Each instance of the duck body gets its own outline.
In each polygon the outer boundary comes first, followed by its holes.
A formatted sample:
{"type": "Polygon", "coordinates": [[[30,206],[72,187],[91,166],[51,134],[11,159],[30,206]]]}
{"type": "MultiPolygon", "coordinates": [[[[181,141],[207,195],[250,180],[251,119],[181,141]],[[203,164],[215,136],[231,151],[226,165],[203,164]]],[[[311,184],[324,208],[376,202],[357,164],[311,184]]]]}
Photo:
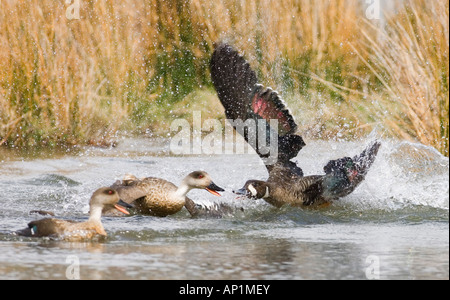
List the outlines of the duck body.
{"type": "Polygon", "coordinates": [[[128,203],[133,203],[138,213],[151,216],[165,217],[179,212],[185,206],[193,216],[198,215],[198,209],[193,201],[186,196],[189,191],[193,189],[204,189],[217,196],[221,196],[216,192],[225,191],[216,185],[205,171],[195,171],[186,176],[178,187],[174,184],[164,179],[153,177],[149,177],[140,179],[132,175],[127,175],[122,181],[118,181],[110,187],[117,190],[121,198],[128,203]]]}
{"type": "Polygon", "coordinates": [[[116,183],[115,185],[126,202],[133,203],[138,213],[148,215],[163,217],[177,213],[183,208],[186,202],[186,197],[182,192],[178,192],[178,187],[171,182],[160,178],[150,177],[140,179],[131,179],[125,180],[121,183],[116,183]]]}
{"type": "Polygon", "coordinates": [[[289,171],[289,169],[277,167],[272,168],[267,181],[251,180],[247,181],[243,188],[234,193],[247,196],[254,199],[263,199],[267,202],[277,207],[285,205],[314,208],[328,205],[333,201],[346,196],[353,192],[356,188],[364,179],[375,158],[381,143],[375,142],[370,145],[360,154],[353,158],[347,157],[331,161],[324,167],[325,175],[319,175],[301,176],[294,172],[289,171]]]}
{"type": "MultiPolygon", "coordinates": [[[[321,189],[322,177],[320,176],[305,176],[307,177],[296,178],[292,180],[286,181],[282,185],[277,182],[268,181],[266,185],[270,186],[269,190],[268,197],[263,199],[267,202],[277,207],[280,207],[286,204],[293,206],[298,206],[302,207],[309,206],[312,197],[317,195],[313,195],[321,189]],[[311,188],[313,187],[317,188],[317,191],[311,188]]],[[[317,196],[315,200],[315,205],[323,204],[324,200],[317,196]]]]}
{"type": "Polygon", "coordinates": [[[102,210],[105,208],[114,208],[126,214],[129,212],[124,207],[130,208],[130,205],[121,201],[117,192],[110,188],[105,187],[99,189],[93,193],[90,202],[90,215],[88,220],[83,222],[79,222],[67,220],[63,220],[54,218],[46,218],[30,222],[27,228],[17,231],[16,234],[29,237],[44,237],[57,238],[69,241],[76,241],[89,240],[98,237],[106,237],[107,234],[102,224],[101,219],[102,210]]]}
{"type": "Polygon", "coordinates": [[[60,238],[64,240],[73,241],[90,240],[97,236],[106,238],[107,234],[101,222],[89,221],[83,222],[79,222],[50,218],[46,218],[28,223],[28,228],[21,231],[19,235],[31,237],[41,237],[60,238]]]}
{"type": "Polygon", "coordinates": [[[138,210],[145,214],[152,214],[158,216],[165,216],[174,214],[180,211],[185,206],[186,200],[186,196],[181,192],[175,184],[159,178],[150,177],[145,179],[143,182],[147,187],[147,195],[144,197],[139,199],[134,202],[138,210]],[[165,190],[165,193],[160,193],[161,190],[165,190]]]}
{"type": "Polygon", "coordinates": [[[330,203],[335,200],[351,193],[364,179],[377,154],[379,148],[381,144],[377,141],[372,142],[362,153],[351,158],[345,157],[329,161],[324,167],[325,175],[313,175],[305,176],[303,171],[296,163],[292,161],[306,144],[301,136],[296,133],[297,125],[292,115],[286,105],[277,92],[258,83],[257,75],[251,68],[248,62],[231,46],[224,43],[218,43],[215,47],[210,64],[211,77],[220,101],[224,107],[226,116],[232,123],[235,130],[241,134],[247,142],[256,152],[265,164],[269,177],[267,181],[249,180],[244,187],[236,192],[254,199],[263,199],[276,207],[280,207],[286,204],[295,206],[308,207],[315,207],[330,203]],[[237,120],[252,120],[256,126],[255,130],[242,129],[235,125],[237,120]],[[277,153],[277,159],[273,161],[267,161],[268,153],[277,153]],[[262,151],[261,143],[271,150],[262,151]],[[277,127],[272,127],[272,120],[276,120],[277,127]]]}

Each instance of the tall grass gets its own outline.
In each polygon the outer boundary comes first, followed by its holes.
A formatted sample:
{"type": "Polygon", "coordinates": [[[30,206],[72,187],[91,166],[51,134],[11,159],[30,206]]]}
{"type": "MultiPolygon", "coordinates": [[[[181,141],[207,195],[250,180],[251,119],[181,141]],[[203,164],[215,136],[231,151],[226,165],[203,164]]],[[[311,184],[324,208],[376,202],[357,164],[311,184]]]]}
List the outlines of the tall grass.
{"type": "Polygon", "coordinates": [[[400,14],[390,17],[385,30],[378,30],[379,37],[376,41],[366,32],[365,37],[371,50],[369,54],[373,71],[383,84],[384,90],[387,96],[379,101],[390,111],[385,120],[386,126],[392,135],[408,139],[414,138],[427,145],[431,145],[448,156],[449,140],[449,1],[439,1],[411,0],[405,2],[400,14]]]}
{"type": "Polygon", "coordinates": [[[0,24],[0,86],[1,92],[0,135],[8,145],[23,146],[87,143],[91,140],[98,139],[117,130],[130,114],[131,107],[129,102],[130,92],[145,90],[145,83],[139,87],[141,79],[136,82],[132,79],[146,76],[139,64],[144,64],[143,55],[137,55],[142,48],[139,31],[134,31],[134,27],[139,25],[138,13],[133,8],[107,4],[102,1],[82,1],[82,20],[70,20],[66,18],[66,6],[64,1],[2,1],[0,24]]]}
{"type": "Polygon", "coordinates": [[[262,79],[283,92],[292,107],[305,134],[329,137],[338,134],[365,134],[379,123],[390,135],[417,140],[433,146],[448,155],[448,20],[448,1],[411,0],[389,19],[385,31],[364,18],[364,0],[286,0],[282,2],[271,0],[248,1],[230,0],[207,1],[203,0],[113,0],[109,1],[81,0],[80,20],[66,19],[67,6],[63,0],[34,0],[24,1],[2,0],[0,6],[0,143],[11,147],[101,143],[112,138],[119,130],[167,132],[172,118],[186,114],[187,107],[202,107],[205,117],[220,117],[209,76],[208,65],[214,42],[221,40],[229,41],[245,54],[262,79]],[[426,107],[431,107],[429,114],[419,115],[417,110],[426,111],[426,107]],[[419,79],[421,88],[411,84],[419,79]],[[423,126],[417,120],[427,120],[423,126]],[[446,31],[447,41],[442,38],[446,31]]]}

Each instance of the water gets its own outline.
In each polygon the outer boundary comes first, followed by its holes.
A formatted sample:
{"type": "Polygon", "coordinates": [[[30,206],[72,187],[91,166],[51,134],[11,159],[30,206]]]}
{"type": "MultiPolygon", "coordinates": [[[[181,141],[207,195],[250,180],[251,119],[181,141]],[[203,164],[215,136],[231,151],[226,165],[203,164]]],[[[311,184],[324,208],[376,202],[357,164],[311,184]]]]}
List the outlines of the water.
{"type": "MultiPolygon", "coordinates": [[[[234,155],[175,157],[170,155],[167,141],[152,139],[125,139],[114,149],[84,148],[75,154],[55,155],[48,158],[19,159],[0,155],[0,186],[1,194],[0,227],[0,279],[71,279],[73,267],[79,266],[80,279],[372,279],[449,279],[449,160],[430,148],[416,144],[385,141],[373,166],[366,179],[354,193],[325,209],[317,210],[305,210],[287,207],[276,209],[261,201],[238,199],[229,191],[241,187],[247,179],[263,179],[268,176],[257,155],[234,155]],[[187,173],[199,169],[206,170],[218,185],[228,190],[220,199],[204,191],[193,191],[188,195],[197,202],[205,204],[221,201],[236,207],[235,214],[219,219],[192,219],[185,210],[171,217],[163,218],[136,215],[124,218],[102,218],[109,236],[104,240],[82,243],[74,243],[45,239],[34,239],[15,236],[12,232],[25,227],[29,221],[42,217],[28,214],[30,210],[40,209],[55,212],[59,217],[83,221],[87,219],[89,197],[97,187],[109,185],[127,173],[143,176],[159,176],[178,184],[187,173]]],[[[364,149],[365,142],[310,142],[300,153],[298,160],[306,174],[322,174],[321,169],[328,159],[357,154],[364,149]]]]}

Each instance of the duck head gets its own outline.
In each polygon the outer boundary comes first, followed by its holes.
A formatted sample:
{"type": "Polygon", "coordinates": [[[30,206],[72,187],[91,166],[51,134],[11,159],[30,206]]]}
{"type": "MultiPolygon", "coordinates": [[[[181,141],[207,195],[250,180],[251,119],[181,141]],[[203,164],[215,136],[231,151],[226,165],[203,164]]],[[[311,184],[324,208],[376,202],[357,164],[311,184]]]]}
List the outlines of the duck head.
{"type": "Polygon", "coordinates": [[[243,188],[240,189],[232,192],[238,195],[243,195],[248,197],[252,199],[257,199],[266,198],[270,197],[270,188],[267,183],[263,181],[254,180],[251,180],[247,181],[243,188]]]}
{"type": "Polygon", "coordinates": [[[195,171],[186,176],[186,177],[183,181],[183,183],[189,187],[191,189],[204,189],[216,196],[222,196],[217,192],[223,192],[224,190],[215,184],[212,180],[209,174],[203,171],[195,171]]]}
{"type": "Polygon", "coordinates": [[[117,191],[111,188],[104,187],[95,191],[92,196],[90,201],[90,205],[91,211],[97,208],[104,209],[114,208],[123,213],[128,215],[129,213],[125,208],[132,208],[133,206],[121,200],[117,191]]]}

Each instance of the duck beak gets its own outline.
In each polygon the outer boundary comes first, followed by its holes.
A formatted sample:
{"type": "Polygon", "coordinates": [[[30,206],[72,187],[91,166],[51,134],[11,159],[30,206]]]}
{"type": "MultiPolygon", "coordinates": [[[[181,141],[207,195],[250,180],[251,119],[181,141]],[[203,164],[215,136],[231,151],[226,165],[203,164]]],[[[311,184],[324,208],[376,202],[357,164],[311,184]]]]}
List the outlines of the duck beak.
{"type": "Polygon", "coordinates": [[[214,182],[210,182],[212,183],[207,187],[206,188],[207,191],[216,196],[222,196],[217,192],[221,192],[225,191],[225,190],[216,185],[214,182]]]}
{"type": "Polygon", "coordinates": [[[246,188],[244,187],[238,190],[233,190],[233,193],[239,195],[247,196],[248,193],[247,192],[246,188]]]}
{"type": "Polygon", "coordinates": [[[127,215],[131,214],[125,209],[128,208],[133,208],[133,206],[127,203],[122,200],[119,200],[114,206],[117,210],[127,215]]]}

